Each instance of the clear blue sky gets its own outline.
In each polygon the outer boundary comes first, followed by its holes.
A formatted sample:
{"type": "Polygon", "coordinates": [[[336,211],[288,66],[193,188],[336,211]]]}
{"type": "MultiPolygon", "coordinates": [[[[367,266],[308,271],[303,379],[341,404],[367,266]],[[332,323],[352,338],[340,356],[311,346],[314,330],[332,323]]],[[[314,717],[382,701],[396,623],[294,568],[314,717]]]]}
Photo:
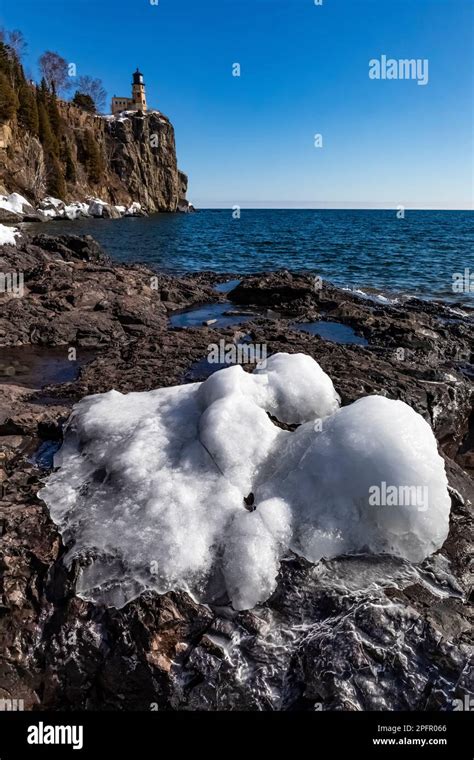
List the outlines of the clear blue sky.
{"type": "Polygon", "coordinates": [[[129,95],[131,73],[138,65],[144,73],[149,104],[165,112],[175,126],[180,167],[190,175],[189,197],[200,207],[234,206],[396,207],[473,208],[473,107],[474,3],[470,0],[324,0],[320,7],[311,0],[158,0],[157,6],[148,0],[18,0],[14,3],[0,0],[0,20],[7,29],[21,28],[30,45],[25,67],[36,77],[36,60],[45,49],[58,51],[82,73],[101,77],[109,95],[129,95]],[[369,60],[384,55],[394,58],[429,59],[429,83],[424,87],[411,80],[369,80],[369,60]],[[241,78],[232,77],[232,63],[241,64],[241,78]],[[323,135],[323,148],[314,148],[314,133],[323,135]]]}

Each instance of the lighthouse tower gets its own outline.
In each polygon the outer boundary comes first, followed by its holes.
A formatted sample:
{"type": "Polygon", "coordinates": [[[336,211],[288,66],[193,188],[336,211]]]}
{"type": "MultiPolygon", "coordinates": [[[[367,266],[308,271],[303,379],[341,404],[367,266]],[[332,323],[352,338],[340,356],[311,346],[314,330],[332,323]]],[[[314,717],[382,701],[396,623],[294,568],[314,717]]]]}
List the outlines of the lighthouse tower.
{"type": "Polygon", "coordinates": [[[145,113],[147,109],[145,86],[143,79],[143,74],[138,69],[133,73],[132,90],[132,97],[119,97],[113,95],[111,107],[112,114],[118,114],[124,111],[141,111],[145,113]]]}
{"type": "Polygon", "coordinates": [[[132,98],[134,106],[137,110],[141,110],[145,113],[147,109],[145,89],[145,85],[142,74],[137,67],[137,70],[133,73],[132,90],[132,98]]]}

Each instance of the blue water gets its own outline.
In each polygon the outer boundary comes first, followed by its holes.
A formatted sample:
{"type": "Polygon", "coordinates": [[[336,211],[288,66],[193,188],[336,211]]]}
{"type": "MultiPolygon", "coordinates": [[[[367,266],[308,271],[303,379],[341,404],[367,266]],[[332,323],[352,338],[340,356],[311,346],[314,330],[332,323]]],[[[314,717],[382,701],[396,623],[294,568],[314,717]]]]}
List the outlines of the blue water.
{"type": "MultiPolygon", "coordinates": [[[[404,219],[398,219],[395,211],[333,210],[242,210],[240,219],[233,219],[231,210],[203,210],[187,215],[158,214],[145,218],[126,218],[119,220],[88,220],[72,222],[51,222],[47,228],[50,233],[92,234],[117,260],[147,262],[162,270],[173,272],[208,270],[240,274],[285,268],[312,272],[345,287],[364,288],[472,303],[474,292],[452,293],[453,274],[469,268],[474,272],[474,214],[469,211],[407,211],[404,219]]],[[[45,226],[36,227],[45,233],[45,226]]]]}
{"type": "Polygon", "coordinates": [[[181,328],[202,326],[207,320],[215,320],[209,327],[228,327],[248,321],[251,315],[230,315],[225,313],[235,310],[231,303],[212,303],[173,313],[170,318],[170,323],[172,327],[181,327],[181,328]]]}
{"type": "Polygon", "coordinates": [[[294,323],[290,326],[294,329],[309,333],[309,334],[318,335],[325,340],[332,342],[343,344],[351,344],[367,346],[368,342],[364,337],[360,336],[349,326],[336,322],[321,322],[303,323],[294,323]]]}

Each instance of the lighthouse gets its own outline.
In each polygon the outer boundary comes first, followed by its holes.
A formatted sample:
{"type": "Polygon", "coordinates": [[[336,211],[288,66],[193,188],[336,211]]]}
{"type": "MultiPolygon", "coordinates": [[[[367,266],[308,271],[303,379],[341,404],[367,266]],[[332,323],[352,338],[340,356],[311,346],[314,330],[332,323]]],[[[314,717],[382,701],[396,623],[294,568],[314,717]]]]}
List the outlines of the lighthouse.
{"type": "Polygon", "coordinates": [[[133,73],[132,90],[132,99],[135,107],[139,110],[146,112],[147,108],[146,99],[145,88],[145,84],[143,79],[143,75],[137,67],[136,71],[133,73]]]}
{"type": "Polygon", "coordinates": [[[117,114],[123,111],[142,111],[144,114],[147,110],[145,86],[143,75],[138,69],[133,73],[132,88],[132,97],[121,97],[113,96],[111,106],[112,114],[117,114]]]}

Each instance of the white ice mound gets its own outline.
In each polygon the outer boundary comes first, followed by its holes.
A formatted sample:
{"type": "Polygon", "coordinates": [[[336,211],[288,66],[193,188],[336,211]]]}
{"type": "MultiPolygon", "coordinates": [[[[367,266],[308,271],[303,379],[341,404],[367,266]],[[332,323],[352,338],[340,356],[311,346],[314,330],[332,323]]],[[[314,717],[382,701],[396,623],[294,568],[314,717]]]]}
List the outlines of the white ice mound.
{"type": "Polygon", "coordinates": [[[294,517],[293,550],[314,562],[324,557],[364,550],[373,553],[388,553],[416,562],[422,560],[442,545],[448,533],[450,502],[443,460],[438,454],[436,441],[429,424],[406,403],[379,396],[367,396],[341,409],[324,422],[321,433],[315,435],[311,422],[301,425],[279,451],[282,469],[257,490],[258,500],[277,496],[290,505],[294,517]]]}
{"type": "Polygon", "coordinates": [[[406,404],[381,397],[366,397],[343,409],[330,379],[313,359],[303,354],[276,354],[250,375],[238,365],[219,371],[203,383],[123,395],[115,391],[85,398],[74,409],[63,446],[55,460],[56,471],[48,479],[41,495],[71,547],[68,558],[87,555],[90,563],[81,570],[76,591],[83,596],[120,607],[145,589],[158,590],[185,589],[204,601],[230,598],[235,609],[248,609],[267,599],[275,588],[280,559],[290,549],[313,561],[350,552],[391,553],[417,562],[440,547],[447,536],[450,504],[444,467],[429,425],[406,404]],[[269,415],[284,423],[302,423],[294,433],[275,425],[269,415]]]}

